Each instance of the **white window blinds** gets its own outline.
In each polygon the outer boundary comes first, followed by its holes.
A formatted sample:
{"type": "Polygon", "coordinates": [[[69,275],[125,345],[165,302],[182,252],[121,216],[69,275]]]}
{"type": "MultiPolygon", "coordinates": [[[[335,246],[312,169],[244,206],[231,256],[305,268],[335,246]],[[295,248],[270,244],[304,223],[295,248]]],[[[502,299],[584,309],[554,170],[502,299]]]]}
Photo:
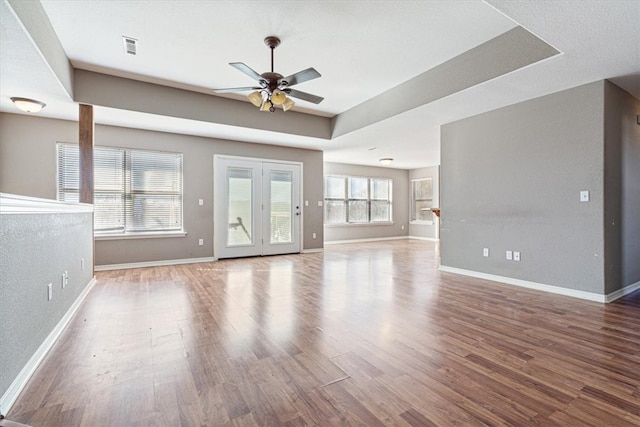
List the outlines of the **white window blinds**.
{"type": "MultiPolygon", "coordinates": [[[[94,152],[94,206],[95,210],[94,229],[97,234],[121,234],[143,232],[156,232],[179,231],[183,230],[182,217],[182,155],[177,153],[160,152],[104,147],[95,147],[94,152]]],[[[59,143],[58,148],[58,200],[77,203],[79,191],[79,154],[77,145],[59,143]]]]}

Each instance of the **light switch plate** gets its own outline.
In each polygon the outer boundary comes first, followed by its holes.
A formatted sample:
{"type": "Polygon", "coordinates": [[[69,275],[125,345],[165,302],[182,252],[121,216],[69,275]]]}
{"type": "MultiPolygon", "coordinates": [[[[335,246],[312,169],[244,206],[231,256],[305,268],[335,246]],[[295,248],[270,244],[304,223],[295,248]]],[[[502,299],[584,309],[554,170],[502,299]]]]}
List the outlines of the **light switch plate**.
{"type": "Polygon", "coordinates": [[[514,251],[513,254],[513,260],[516,261],[520,261],[520,252],[518,251],[514,251]]]}
{"type": "Polygon", "coordinates": [[[483,248],[483,256],[485,257],[489,257],[489,248],[483,248]]]}
{"type": "Polygon", "coordinates": [[[589,191],[587,190],[584,190],[580,191],[580,201],[583,202],[588,202],[589,200],[589,191]]]}
{"type": "Polygon", "coordinates": [[[199,206],[203,206],[204,204],[204,200],[202,199],[198,199],[198,204],[199,206]]]}
{"type": "Polygon", "coordinates": [[[323,206],[323,202],[322,201],[318,201],[317,204],[320,208],[321,207],[323,206]]]}
{"type": "Polygon", "coordinates": [[[506,251],[506,259],[508,260],[512,260],[513,258],[513,252],[509,250],[510,251],[506,251]]]}

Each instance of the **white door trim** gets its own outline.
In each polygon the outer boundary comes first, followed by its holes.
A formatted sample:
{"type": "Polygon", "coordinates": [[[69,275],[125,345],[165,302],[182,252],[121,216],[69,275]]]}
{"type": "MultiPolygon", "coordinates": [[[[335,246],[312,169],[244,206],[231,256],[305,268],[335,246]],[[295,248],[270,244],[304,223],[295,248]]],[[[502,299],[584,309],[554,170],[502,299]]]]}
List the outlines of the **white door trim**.
{"type": "Polygon", "coordinates": [[[300,252],[302,252],[304,247],[304,206],[302,205],[304,198],[304,162],[287,160],[253,157],[246,157],[233,155],[219,154],[213,154],[213,172],[212,176],[213,182],[213,193],[212,197],[213,203],[213,248],[213,259],[217,262],[220,251],[221,240],[220,242],[221,233],[218,228],[223,225],[215,219],[224,217],[224,210],[226,203],[217,203],[217,200],[223,192],[222,186],[227,184],[215,178],[219,166],[219,162],[223,160],[251,161],[255,162],[285,164],[298,165],[300,169],[300,175],[299,179],[300,185],[299,194],[300,208],[301,212],[298,232],[300,243],[300,252]]]}

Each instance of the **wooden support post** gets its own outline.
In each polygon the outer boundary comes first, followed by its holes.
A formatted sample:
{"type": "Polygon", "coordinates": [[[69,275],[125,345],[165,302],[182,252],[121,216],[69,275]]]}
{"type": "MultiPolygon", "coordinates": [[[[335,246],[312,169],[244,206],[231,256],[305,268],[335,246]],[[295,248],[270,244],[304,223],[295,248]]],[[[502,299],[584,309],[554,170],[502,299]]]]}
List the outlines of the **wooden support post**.
{"type": "Polygon", "coordinates": [[[81,104],[79,106],[79,175],[80,179],[79,188],[79,202],[93,204],[94,202],[94,172],[93,163],[94,131],[93,106],[81,104]]]}
{"type": "MultiPolygon", "coordinates": [[[[79,198],[79,202],[83,203],[94,204],[94,163],[93,159],[94,139],[94,129],[93,106],[89,105],[79,104],[79,198]]],[[[95,275],[95,242],[92,238],[93,242],[93,251],[92,270],[95,275]]]]}

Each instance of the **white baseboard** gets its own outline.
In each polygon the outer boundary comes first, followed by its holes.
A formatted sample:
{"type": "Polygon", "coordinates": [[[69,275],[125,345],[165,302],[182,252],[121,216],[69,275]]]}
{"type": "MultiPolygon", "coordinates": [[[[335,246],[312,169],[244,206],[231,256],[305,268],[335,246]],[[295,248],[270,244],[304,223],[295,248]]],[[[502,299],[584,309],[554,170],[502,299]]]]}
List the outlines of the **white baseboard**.
{"type": "Polygon", "coordinates": [[[324,248],[315,248],[311,249],[303,249],[301,253],[303,254],[314,253],[320,253],[324,251],[324,248]]]}
{"type": "Polygon", "coordinates": [[[499,282],[531,289],[567,296],[603,303],[608,302],[606,295],[576,290],[550,285],[533,282],[507,277],[479,272],[441,265],[439,268],[441,271],[453,273],[483,279],[499,282]]]}
{"type": "Polygon", "coordinates": [[[640,281],[635,283],[627,286],[621,289],[606,295],[605,302],[609,303],[614,301],[639,289],[640,289],[640,281]]]}
{"type": "Polygon", "coordinates": [[[6,415],[33,374],[47,354],[56,342],[96,282],[96,278],[92,278],[82,292],[76,299],[70,307],[22,369],[4,394],[0,399],[0,414],[6,415]]]}
{"type": "Polygon", "coordinates": [[[202,258],[178,259],[143,262],[103,265],[96,265],[94,268],[95,271],[104,271],[126,269],[139,268],[163,266],[197,263],[213,262],[215,257],[204,257],[202,258]]]}
{"type": "Polygon", "coordinates": [[[410,239],[417,240],[430,241],[435,242],[439,242],[440,239],[432,237],[428,237],[412,236],[407,237],[410,239]]]}
{"type": "Polygon", "coordinates": [[[356,243],[362,243],[379,241],[400,240],[408,239],[410,236],[395,236],[393,237],[387,237],[373,238],[359,239],[343,240],[325,241],[324,244],[327,245],[337,244],[356,243]]]}

